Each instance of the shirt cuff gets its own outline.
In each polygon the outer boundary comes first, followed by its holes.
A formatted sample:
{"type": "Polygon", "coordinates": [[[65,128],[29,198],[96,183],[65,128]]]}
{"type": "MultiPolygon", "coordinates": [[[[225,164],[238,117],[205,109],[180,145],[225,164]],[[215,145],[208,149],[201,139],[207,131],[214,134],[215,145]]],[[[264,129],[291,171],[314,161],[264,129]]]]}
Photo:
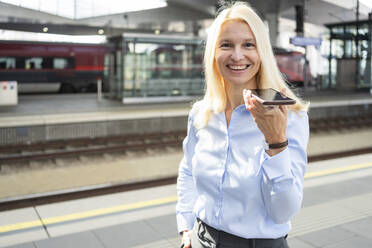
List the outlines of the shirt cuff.
{"type": "Polygon", "coordinates": [[[193,212],[186,212],[182,213],[177,213],[176,218],[177,218],[177,222],[178,230],[179,233],[186,230],[192,230],[195,220],[195,216],[193,212]]]}
{"type": "Polygon", "coordinates": [[[270,180],[277,179],[282,179],[291,178],[292,176],[290,165],[291,162],[288,148],[286,148],[286,149],[275,155],[271,157],[263,150],[263,156],[261,159],[262,167],[265,173],[270,180]]]}

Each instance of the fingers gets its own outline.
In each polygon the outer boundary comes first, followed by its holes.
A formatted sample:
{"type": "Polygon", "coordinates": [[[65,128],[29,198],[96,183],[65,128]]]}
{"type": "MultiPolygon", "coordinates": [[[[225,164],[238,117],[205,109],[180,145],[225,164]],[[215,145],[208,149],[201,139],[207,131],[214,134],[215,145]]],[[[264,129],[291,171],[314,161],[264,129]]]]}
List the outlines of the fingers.
{"type": "Polygon", "coordinates": [[[286,93],[287,89],[286,88],[282,88],[280,91],[280,94],[283,96],[281,97],[286,97],[286,93]]]}
{"type": "Polygon", "coordinates": [[[283,105],[279,106],[279,107],[282,113],[283,113],[286,117],[288,113],[288,107],[286,105],[283,105]]]}
{"type": "Polygon", "coordinates": [[[182,237],[182,243],[184,248],[189,248],[191,247],[190,232],[188,231],[184,231],[182,237]]]}
{"type": "Polygon", "coordinates": [[[184,248],[190,248],[191,246],[190,239],[186,239],[188,240],[184,242],[183,245],[184,248]]]}
{"type": "Polygon", "coordinates": [[[261,105],[257,100],[252,94],[251,90],[244,89],[243,92],[243,97],[245,105],[247,110],[250,111],[256,106],[261,105]]]}
{"type": "Polygon", "coordinates": [[[252,101],[253,106],[254,106],[256,111],[260,112],[264,113],[263,112],[267,111],[266,107],[261,103],[258,101],[256,100],[258,99],[253,98],[252,101]]]}
{"type": "Polygon", "coordinates": [[[250,110],[251,106],[250,101],[251,95],[251,91],[246,89],[244,89],[243,92],[243,99],[247,110],[250,110]]]}
{"type": "MultiPolygon", "coordinates": [[[[250,90],[244,89],[243,92],[243,97],[246,108],[246,109],[252,113],[254,117],[259,116],[263,117],[266,116],[270,116],[274,114],[279,111],[279,108],[283,114],[287,115],[287,107],[285,106],[276,106],[272,105],[268,106],[264,105],[255,98],[250,90]]],[[[286,92],[286,88],[283,88],[281,92],[286,92]]]]}
{"type": "Polygon", "coordinates": [[[263,116],[266,111],[265,107],[253,96],[251,91],[246,89],[244,89],[243,92],[243,97],[245,105],[247,110],[251,112],[254,118],[258,115],[261,116],[263,116]]]}

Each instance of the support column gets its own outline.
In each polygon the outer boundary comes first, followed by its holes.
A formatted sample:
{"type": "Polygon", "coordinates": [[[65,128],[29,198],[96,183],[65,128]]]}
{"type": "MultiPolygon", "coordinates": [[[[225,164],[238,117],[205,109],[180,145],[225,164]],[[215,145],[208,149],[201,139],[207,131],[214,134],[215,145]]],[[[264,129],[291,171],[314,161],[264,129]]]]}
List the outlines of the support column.
{"type": "Polygon", "coordinates": [[[365,72],[364,71],[365,75],[364,76],[367,83],[369,83],[370,87],[370,93],[372,96],[372,65],[371,61],[372,57],[372,12],[370,13],[369,14],[369,22],[368,26],[369,28],[368,33],[369,37],[367,51],[367,58],[365,72]]]}
{"type": "Polygon", "coordinates": [[[265,16],[265,18],[268,24],[269,29],[270,41],[273,47],[278,46],[278,42],[279,26],[279,13],[266,13],[265,16]]]}

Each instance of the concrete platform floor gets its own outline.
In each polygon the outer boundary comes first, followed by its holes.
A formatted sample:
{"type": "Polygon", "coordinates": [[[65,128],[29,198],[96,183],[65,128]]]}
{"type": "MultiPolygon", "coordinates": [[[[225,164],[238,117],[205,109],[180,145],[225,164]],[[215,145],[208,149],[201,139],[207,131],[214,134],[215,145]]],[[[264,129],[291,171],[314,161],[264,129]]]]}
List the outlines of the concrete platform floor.
{"type": "MultiPolygon", "coordinates": [[[[93,93],[85,94],[49,94],[27,95],[20,95],[18,99],[18,106],[0,106],[0,117],[17,116],[48,115],[52,114],[77,113],[106,112],[113,112],[134,111],[143,110],[176,108],[181,109],[189,109],[191,103],[197,99],[201,99],[203,97],[197,97],[177,102],[172,102],[170,98],[163,97],[163,102],[158,101],[154,103],[149,99],[143,98],[133,99],[132,103],[124,104],[118,100],[104,98],[100,101],[97,100],[97,95],[93,93]]],[[[347,92],[332,90],[324,90],[322,91],[312,91],[305,94],[301,93],[301,98],[312,103],[316,107],[322,104],[335,102],[347,105],[348,101],[358,100],[370,103],[372,96],[366,92],[347,92]]]]}

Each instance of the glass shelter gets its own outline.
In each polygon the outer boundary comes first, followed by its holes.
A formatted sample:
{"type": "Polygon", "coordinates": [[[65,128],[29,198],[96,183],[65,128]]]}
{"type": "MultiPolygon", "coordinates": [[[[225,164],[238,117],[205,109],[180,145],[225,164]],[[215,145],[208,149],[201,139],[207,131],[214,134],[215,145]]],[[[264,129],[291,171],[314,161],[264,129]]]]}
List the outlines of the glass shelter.
{"type": "Polygon", "coordinates": [[[329,60],[328,67],[328,87],[344,90],[366,90],[371,88],[372,82],[371,68],[372,30],[372,20],[370,17],[369,20],[363,20],[351,22],[345,22],[326,25],[330,33],[330,46],[328,60],[329,60]]]}
{"type": "Polygon", "coordinates": [[[204,80],[202,72],[203,68],[202,61],[203,54],[202,41],[194,38],[157,35],[123,34],[122,36],[109,38],[107,44],[107,53],[105,59],[105,73],[106,81],[109,82],[109,89],[111,97],[123,100],[138,97],[144,98],[157,97],[166,97],[195,96],[202,95],[204,91],[204,80]]]}

